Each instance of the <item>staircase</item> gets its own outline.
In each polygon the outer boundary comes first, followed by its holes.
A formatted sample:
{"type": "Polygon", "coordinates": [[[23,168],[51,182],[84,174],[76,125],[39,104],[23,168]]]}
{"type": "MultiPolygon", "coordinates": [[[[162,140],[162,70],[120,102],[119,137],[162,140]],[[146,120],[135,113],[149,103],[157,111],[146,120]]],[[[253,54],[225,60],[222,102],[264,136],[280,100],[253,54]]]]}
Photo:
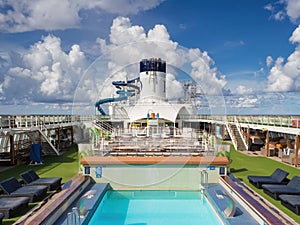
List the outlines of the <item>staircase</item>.
{"type": "Polygon", "coordinates": [[[247,150],[248,147],[245,144],[245,142],[243,136],[241,135],[241,131],[237,125],[235,124],[231,124],[231,125],[233,132],[234,135],[236,139],[236,143],[237,145],[236,150],[247,150]]]}
{"type": "Polygon", "coordinates": [[[44,155],[60,155],[59,149],[56,148],[53,144],[48,137],[48,130],[45,128],[42,129],[38,127],[35,127],[31,129],[31,131],[26,133],[32,142],[38,141],[41,143],[42,147],[42,151],[44,155]]]}
{"type": "Polygon", "coordinates": [[[225,123],[227,131],[231,139],[233,145],[236,150],[237,150],[237,142],[236,137],[234,133],[234,129],[232,128],[232,124],[228,122],[225,123]]]}
{"type": "Polygon", "coordinates": [[[248,146],[246,142],[245,138],[243,134],[243,132],[240,126],[239,127],[239,123],[236,118],[234,123],[230,122],[232,123],[227,122],[226,125],[226,127],[235,149],[243,151],[244,150],[248,150],[248,146]]]}
{"type": "Polygon", "coordinates": [[[101,120],[95,120],[93,123],[95,126],[99,128],[106,133],[107,133],[111,134],[113,130],[113,128],[110,122],[109,121],[101,120]]]}

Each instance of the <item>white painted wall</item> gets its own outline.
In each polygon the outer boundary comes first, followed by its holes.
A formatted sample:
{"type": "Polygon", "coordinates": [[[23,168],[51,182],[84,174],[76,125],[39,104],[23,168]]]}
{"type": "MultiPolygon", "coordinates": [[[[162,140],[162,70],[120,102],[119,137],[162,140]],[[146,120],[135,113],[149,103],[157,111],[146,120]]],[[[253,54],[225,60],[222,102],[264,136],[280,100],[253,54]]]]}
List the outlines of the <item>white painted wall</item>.
{"type": "MultiPolygon", "coordinates": [[[[115,189],[155,189],[182,190],[186,189],[191,190],[200,190],[201,173],[202,169],[208,171],[208,183],[219,183],[219,166],[203,165],[180,165],[168,165],[156,164],[154,165],[94,165],[90,166],[90,175],[96,182],[103,183],[101,182],[109,183],[115,189]]],[[[226,167],[224,168],[226,173],[226,167]]]]}

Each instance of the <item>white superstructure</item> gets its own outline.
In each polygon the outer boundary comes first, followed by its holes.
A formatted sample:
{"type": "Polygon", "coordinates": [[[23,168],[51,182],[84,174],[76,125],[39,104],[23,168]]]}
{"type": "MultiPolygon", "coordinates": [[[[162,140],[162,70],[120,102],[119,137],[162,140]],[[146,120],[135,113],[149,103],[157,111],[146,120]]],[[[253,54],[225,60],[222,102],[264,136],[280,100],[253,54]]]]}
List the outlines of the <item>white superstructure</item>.
{"type": "Polygon", "coordinates": [[[134,124],[141,127],[152,126],[158,126],[163,127],[168,126],[172,126],[180,128],[183,127],[183,119],[197,114],[195,106],[190,102],[185,101],[178,103],[170,102],[167,98],[167,86],[166,71],[167,67],[165,61],[159,58],[152,58],[148,59],[144,59],[140,61],[140,72],[138,77],[131,80],[123,81],[116,81],[112,83],[118,90],[119,97],[113,98],[102,99],[95,103],[102,115],[104,111],[101,107],[101,103],[109,103],[109,115],[114,128],[116,124],[123,127],[127,128],[134,124]]]}
{"type": "Polygon", "coordinates": [[[149,60],[146,59],[141,61],[140,64],[140,81],[142,85],[139,102],[149,102],[166,101],[166,62],[160,59],[155,59],[153,58],[149,60]]]}

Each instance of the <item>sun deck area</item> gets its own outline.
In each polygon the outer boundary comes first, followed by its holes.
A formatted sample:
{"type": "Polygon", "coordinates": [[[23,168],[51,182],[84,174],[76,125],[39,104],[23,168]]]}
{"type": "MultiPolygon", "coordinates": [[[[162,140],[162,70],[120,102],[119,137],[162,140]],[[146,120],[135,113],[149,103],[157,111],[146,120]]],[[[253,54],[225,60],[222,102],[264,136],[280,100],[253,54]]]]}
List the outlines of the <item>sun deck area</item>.
{"type": "MultiPolygon", "coordinates": [[[[254,207],[269,225],[280,221],[284,224],[297,224],[297,215],[295,220],[290,219],[290,214],[283,213],[270,203],[267,204],[269,209],[264,210],[269,199],[261,198],[261,193],[251,186],[242,190],[237,190],[241,185],[238,181],[231,182],[230,189],[218,186],[220,177],[226,177],[229,173],[236,174],[240,179],[240,174],[253,173],[267,174],[269,170],[269,164],[265,161],[253,168],[251,164],[255,164],[256,159],[263,159],[275,161],[282,164],[276,164],[276,167],[289,167],[294,163],[286,164],[282,159],[282,155],[276,155],[274,148],[269,148],[269,155],[266,155],[266,146],[258,151],[248,151],[244,149],[240,151],[230,150],[230,145],[226,143],[221,144],[215,136],[207,132],[189,129],[185,131],[178,129],[172,136],[149,132],[149,136],[138,134],[136,129],[127,130],[123,129],[123,135],[118,128],[108,136],[102,129],[96,128],[99,132],[91,135],[89,141],[78,143],[78,161],[80,165],[77,171],[85,177],[89,177],[97,184],[109,183],[110,188],[117,190],[137,190],[141,189],[154,190],[191,190],[206,191],[211,198],[216,200],[222,214],[227,202],[226,197],[219,199],[219,189],[223,193],[236,191],[241,195],[245,195],[246,202],[254,207]],[[238,161],[235,155],[241,152],[249,158],[238,161]],[[271,215],[277,212],[276,219],[271,215]],[[251,198],[246,195],[252,192],[251,198]]],[[[57,193],[45,201],[41,202],[40,209],[28,213],[33,220],[33,215],[38,215],[37,211],[44,210],[40,218],[49,216],[53,212],[45,213],[51,204],[54,209],[58,203],[71,200],[78,201],[70,197],[73,192],[85,193],[84,186],[78,185],[79,191],[67,189],[61,193],[57,193]],[[54,199],[56,203],[51,203],[54,199]]],[[[245,186],[246,180],[241,178],[240,182],[245,186]]],[[[35,167],[36,168],[43,168],[46,164],[35,167]]],[[[6,133],[5,135],[11,135],[14,133],[6,133]]],[[[241,217],[237,214],[236,219],[241,217]]]]}

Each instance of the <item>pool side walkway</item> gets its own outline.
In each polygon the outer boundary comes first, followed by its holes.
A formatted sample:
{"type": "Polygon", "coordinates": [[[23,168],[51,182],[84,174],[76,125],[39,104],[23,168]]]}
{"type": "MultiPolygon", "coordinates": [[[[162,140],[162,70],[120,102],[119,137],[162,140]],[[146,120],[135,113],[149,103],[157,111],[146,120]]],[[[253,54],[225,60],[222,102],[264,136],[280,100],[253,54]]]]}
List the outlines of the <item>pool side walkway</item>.
{"type": "Polygon", "coordinates": [[[258,212],[266,219],[268,224],[285,225],[297,225],[298,223],[286,214],[277,208],[272,205],[271,203],[255,192],[245,184],[238,179],[233,176],[234,175],[228,175],[230,176],[223,177],[223,179],[231,188],[233,190],[236,192],[244,199],[258,212]]]}
{"type": "MultiPolygon", "coordinates": [[[[84,193],[91,193],[91,196],[86,196],[88,197],[84,199],[84,204],[85,210],[90,211],[98,202],[102,200],[103,195],[105,194],[106,190],[110,188],[109,184],[105,183],[91,183],[84,191],[84,193]]],[[[68,213],[72,212],[72,208],[74,207],[78,207],[78,205],[82,199],[82,196],[79,196],[68,208],[53,225],[65,225],[70,224],[67,220],[68,213]]],[[[80,225],[86,218],[84,217],[80,219],[80,225]]]]}
{"type": "Polygon", "coordinates": [[[226,225],[258,225],[259,223],[251,216],[249,212],[246,211],[239,203],[235,201],[236,207],[237,207],[235,215],[233,217],[229,218],[226,217],[223,212],[226,208],[228,204],[227,202],[227,198],[225,195],[225,190],[220,184],[216,183],[217,184],[208,184],[208,188],[205,189],[205,192],[209,199],[212,204],[222,218],[226,225]]]}

